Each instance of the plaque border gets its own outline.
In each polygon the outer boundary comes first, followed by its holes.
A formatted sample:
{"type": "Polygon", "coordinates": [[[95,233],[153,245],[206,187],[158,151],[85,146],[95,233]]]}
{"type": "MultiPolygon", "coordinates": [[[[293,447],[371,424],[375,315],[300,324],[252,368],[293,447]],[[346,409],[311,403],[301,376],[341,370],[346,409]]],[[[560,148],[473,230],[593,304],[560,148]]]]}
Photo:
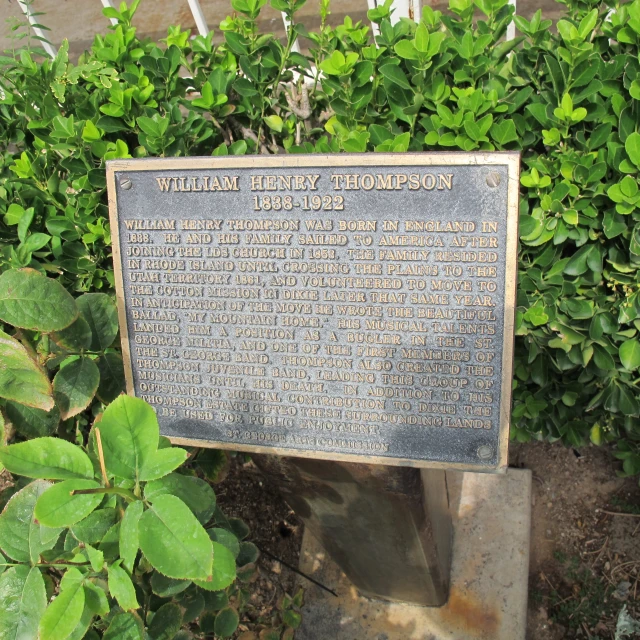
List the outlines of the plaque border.
{"type": "Polygon", "coordinates": [[[213,448],[243,452],[380,465],[482,472],[505,473],[508,465],[508,449],[510,429],[517,280],[520,152],[437,152],[369,153],[259,155],[120,159],[106,161],[106,175],[115,285],[127,394],[135,397],[129,337],[126,317],[117,203],[116,173],[179,169],[188,170],[200,169],[271,168],[284,168],[370,166],[392,167],[397,166],[506,166],[508,179],[507,192],[507,228],[506,232],[503,336],[501,396],[499,415],[498,456],[496,465],[483,463],[460,463],[304,450],[291,448],[173,437],[168,437],[172,444],[213,448]]]}

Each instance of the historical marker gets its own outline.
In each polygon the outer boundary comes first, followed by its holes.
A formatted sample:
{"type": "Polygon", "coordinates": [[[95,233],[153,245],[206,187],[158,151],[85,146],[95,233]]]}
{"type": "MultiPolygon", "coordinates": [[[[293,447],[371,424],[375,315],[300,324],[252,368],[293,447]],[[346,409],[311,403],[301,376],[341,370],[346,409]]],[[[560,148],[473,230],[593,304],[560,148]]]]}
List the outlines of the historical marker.
{"type": "Polygon", "coordinates": [[[385,464],[483,470],[505,468],[509,425],[517,250],[518,154],[377,154],[120,160],[107,165],[117,291],[128,390],[155,407],[163,434],[176,442],[266,453],[385,464]]]}

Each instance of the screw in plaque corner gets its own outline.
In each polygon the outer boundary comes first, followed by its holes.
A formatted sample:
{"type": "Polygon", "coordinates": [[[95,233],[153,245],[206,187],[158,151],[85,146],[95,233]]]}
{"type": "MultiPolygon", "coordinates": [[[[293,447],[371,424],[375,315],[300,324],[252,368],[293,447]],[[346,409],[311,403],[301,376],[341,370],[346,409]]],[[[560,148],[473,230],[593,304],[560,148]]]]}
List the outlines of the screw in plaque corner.
{"type": "Polygon", "coordinates": [[[482,445],[478,447],[477,452],[478,458],[481,460],[489,460],[493,455],[493,448],[489,445],[482,445]]]}
{"type": "Polygon", "coordinates": [[[486,182],[489,187],[494,188],[499,186],[501,181],[501,177],[499,173],[494,171],[488,174],[486,178],[486,182]]]}
{"type": "Polygon", "coordinates": [[[120,187],[125,190],[128,190],[132,188],[132,181],[128,178],[122,178],[120,181],[120,187]]]}

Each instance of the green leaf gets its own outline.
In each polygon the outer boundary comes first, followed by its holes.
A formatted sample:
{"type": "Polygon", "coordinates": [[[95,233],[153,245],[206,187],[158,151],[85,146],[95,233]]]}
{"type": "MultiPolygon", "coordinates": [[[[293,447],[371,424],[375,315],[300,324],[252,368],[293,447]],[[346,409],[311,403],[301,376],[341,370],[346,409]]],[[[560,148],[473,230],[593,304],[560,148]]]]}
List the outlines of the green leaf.
{"type": "Polygon", "coordinates": [[[187,458],[187,452],[183,449],[176,447],[157,450],[150,458],[146,460],[140,472],[139,481],[152,481],[163,477],[184,463],[187,458]]]}
{"type": "Polygon", "coordinates": [[[41,617],[47,606],[47,599],[44,580],[38,568],[21,565],[9,569],[0,576],[0,640],[28,640],[38,637],[38,625],[41,617]]]}
{"type": "Polygon", "coordinates": [[[192,582],[188,580],[179,580],[168,578],[155,570],[151,577],[150,583],[153,593],[161,597],[166,598],[179,594],[191,586],[192,582]]]}
{"type": "Polygon", "coordinates": [[[156,415],[152,407],[140,399],[128,396],[122,395],[106,408],[100,423],[100,427],[106,467],[110,473],[122,478],[139,481],[141,471],[146,463],[150,462],[156,452],[159,435],[159,429],[156,415]]]}
{"type": "Polygon", "coordinates": [[[593,360],[597,367],[601,369],[607,371],[616,369],[615,362],[610,354],[602,347],[596,344],[593,345],[594,349],[593,360]]]}
{"type": "Polygon", "coordinates": [[[415,33],[415,47],[419,52],[423,53],[427,53],[429,49],[429,41],[430,35],[427,27],[423,21],[418,26],[415,33]]]}
{"type": "Polygon", "coordinates": [[[496,143],[502,146],[518,139],[518,135],[516,129],[514,121],[509,119],[505,119],[499,122],[494,122],[490,130],[490,134],[496,143]]]}
{"type": "Polygon", "coordinates": [[[640,167],[640,134],[636,132],[632,132],[627,138],[625,142],[625,149],[630,159],[636,167],[640,167]]]}
{"type": "Polygon", "coordinates": [[[221,544],[229,550],[233,554],[234,558],[237,558],[240,552],[240,544],[236,536],[231,532],[225,529],[216,527],[207,529],[209,536],[213,542],[216,542],[221,544]]]}
{"type": "Polygon", "coordinates": [[[59,282],[48,278],[33,269],[7,270],[0,277],[0,319],[7,323],[17,327],[46,332],[61,330],[70,325],[78,315],[78,310],[75,302],[71,296],[59,282]]]}
{"type": "Polygon", "coordinates": [[[169,494],[158,497],[149,509],[144,512],[139,521],[139,536],[140,548],[151,565],[166,576],[178,579],[198,579],[207,580],[211,574],[213,555],[212,543],[204,529],[189,509],[180,499],[169,494]]]}
{"type": "Polygon", "coordinates": [[[89,349],[91,345],[92,335],[91,329],[87,321],[80,315],[73,323],[64,329],[51,333],[51,338],[60,346],[71,351],[80,351],[85,349],[89,349]]]}
{"type": "Polygon", "coordinates": [[[81,296],[76,300],[77,305],[82,315],[88,323],[91,328],[92,333],[91,350],[96,351],[102,351],[112,344],[118,332],[118,320],[117,309],[113,301],[108,295],[101,293],[89,293],[81,296]]]}
{"type": "Polygon", "coordinates": [[[11,473],[32,478],[57,479],[84,478],[93,478],[94,472],[92,464],[89,458],[81,448],[64,440],[52,437],[43,437],[7,446],[0,448],[0,460],[11,473]]]}
{"type": "Polygon", "coordinates": [[[142,621],[139,617],[131,613],[122,613],[114,616],[108,628],[103,637],[103,640],[143,640],[144,629],[142,621]]]}
{"type": "Polygon", "coordinates": [[[416,60],[420,58],[420,54],[416,47],[411,41],[407,40],[401,40],[394,45],[394,50],[398,56],[404,59],[416,60]]]}
{"type": "Polygon", "coordinates": [[[277,115],[271,115],[264,118],[265,123],[269,126],[269,128],[277,132],[281,132],[283,128],[283,121],[281,117],[277,115]]]}
{"type": "Polygon", "coordinates": [[[584,273],[588,270],[588,266],[587,261],[591,252],[595,246],[591,244],[587,244],[579,249],[570,259],[566,265],[564,271],[567,275],[574,276],[582,275],[584,273]]]}
{"type": "Polygon", "coordinates": [[[122,358],[118,353],[110,351],[100,356],[96,362],[100,376],[100,381],[96,395],[105,404],[109,404],[115,400],[119,395],[125,391],[125,386],[124,367],[122,358]]]}
{"type": "Polygon", "coordinates": [[[96,545],[101,541],[108,531],[116,523],[116,512],[114,508],[109,507],[94,511],[88,516],[71,527],[71,533],[77,540],[90,545],[96,545]]]}
{"type": "MultiPolygon", "coordinates": [[[[236,560],[238,566],[243,566],[250,563],[254,563],[258,560],[259,552],[257,548],[253,543],[244,541],[240,545],[240,552],[236,560]]],[[[214,559],[214,565],[215,563],[215,557],[214,559]]]]}
{"type": "Polygon", "coordinates": [[[119,537],[119,541],[120,557],[122,558],[124,567],[130,572],[132,572],[139,547],[139,521],[143,511],[143,504],[140,500],[128,505],[121,522],[119,537]]]}
{"type": "Polygon", "coordinates": [[[104,494],[81,494],[71,495],[74,490],[96,489],[101,486],[93,480],[71,479],[57,483],[43,493],[38,500],[35,509],[35,514],[38,521],[43,524],[50,527],[68,527],[87,517],[100,503],[104,499],[104,494]]]}
{"type": "Polygon", "coordinates": [[[149,636],[153,640],[172,640],[179,631],[183,621],[183,615],[181,607],[177,604],[173,603],[167,603],[160,607],[156,612],[148,629],[149,636]]]}
{"type": "Polygon", "coordinates": [[[623,343],[619,348],[619,357],[625,369],[632,371],[640,367],[640,342],[635,339],[629,339],[623,343]]]}
{"type": "Polygon", "coordinates": [[[105,590],[107,586],[101,579],[99,582],[100,586],[87,579],[84,584],[85,592],[85,600],[86,606],[89,606],[96,615],[104,616],[109,613],[110,607],[105,590]]]}
{"type": "Polygon", "coordinates": [[[232,584],[236,577],[236,562],[234,554],[225,546],[212,540],[213,558],[213,569],[212,578],[208,580],[195,579],[194,583],[206,590],[211,591],[218,591],[223,589],[232,584]]]}
{"type": "Polygon", "coordinates": [[[36,521],[34,515],[34,511],[37,500],[45,491],[51,487],[51,483],[42,480],[38,480],[31,483],[13,495],[5,507],[0,518],[0,547],[4,553],[15,561],[34,564],[38,562],[41,553],[54,547],[62,529],[51,529],[36,521]]]}
{"type": "Polygon", "coordinates": [[[236,630],[239,623],[239,617],[237,612],[234,608],[227,607],[218,613],[215,619],[214,631],[217,636],[224,638],[231,637],[236,630]]]}
{"type": "Polygon", "coordinates": [[[412,88],[402,70],[395,64],[388,63],[383,65],[379,69],[380,73],[391,82],[403,88],[411,90],[412,88]]]}
{"type": "Polygon", "coordinates": [[[61,417],[65,420],[78,414],[88,407],[96,392],[100,379],[98,367],[89,357],[83,356],[61,368],[54,378],[53,383],[53,391],[56,404],[60,409],[61,417]]]}
{"type": "Polygon", "coordinates": [[[7,417],[18,433],[28,438],[34,438],[48,436],[55,432],[60,421],[60,413],[57,407],[48,412],[21,404],[10,401],[8,401],[5,406],[7,417]]]}
{"type": "Polygon", "coordinates": [[[68,637],[80,621],[84,609],[85,597],[82,574],[76,568],[69,568],[62,580],[59,594],[48,607],[40,619],[39,630],[39,640],[62,640],[68,637]]]}
{"type": "Polygon", "coordinates": [[[0,397],[45,411],[50,411],[54,406],[51,384],[43,371],[31,357],[24,346],[0,330],[0,397]]]}
{"type": "Polygon", "coordinates": [[[88,544],[85,544],[84,551],[90,562],[92,568],[94,572],[101,572],[104,566],[104,553],[88,544]]]}
{"type": "Polygon", "coordinates": [[[170,494],[178,497],[187,505],[202,524],[206,524],[214,513],[216,502],[215,494],[208,483],[198,478],[172,473],[162,478],[148,483],[145,488],[145,499],[152,503],[158,496],[170,494]]]}
{"type": "Polygon", "coordinates": [[[111,595],[115,598],[122,609],[126,611],[138,609],[139,605],[136,598],[135,589],[131,579],[125,570],[117,564],[113,564],[108,567],[108,584],[111,595]]]}

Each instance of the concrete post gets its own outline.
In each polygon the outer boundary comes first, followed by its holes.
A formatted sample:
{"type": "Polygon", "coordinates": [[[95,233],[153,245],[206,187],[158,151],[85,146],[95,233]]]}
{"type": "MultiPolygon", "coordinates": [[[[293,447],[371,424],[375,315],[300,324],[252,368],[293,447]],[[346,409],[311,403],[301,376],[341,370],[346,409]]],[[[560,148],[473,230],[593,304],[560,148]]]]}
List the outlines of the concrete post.
{"type": "Polygon", "coordinates": [[[252,457],[259,467],[280,489],[285,499],[362,595],[386,600],[412,603],[427,606],[442,606],[448,599],[452,534],[445,471],[429,470],[306,459],[256,455],[252,457]]]}

